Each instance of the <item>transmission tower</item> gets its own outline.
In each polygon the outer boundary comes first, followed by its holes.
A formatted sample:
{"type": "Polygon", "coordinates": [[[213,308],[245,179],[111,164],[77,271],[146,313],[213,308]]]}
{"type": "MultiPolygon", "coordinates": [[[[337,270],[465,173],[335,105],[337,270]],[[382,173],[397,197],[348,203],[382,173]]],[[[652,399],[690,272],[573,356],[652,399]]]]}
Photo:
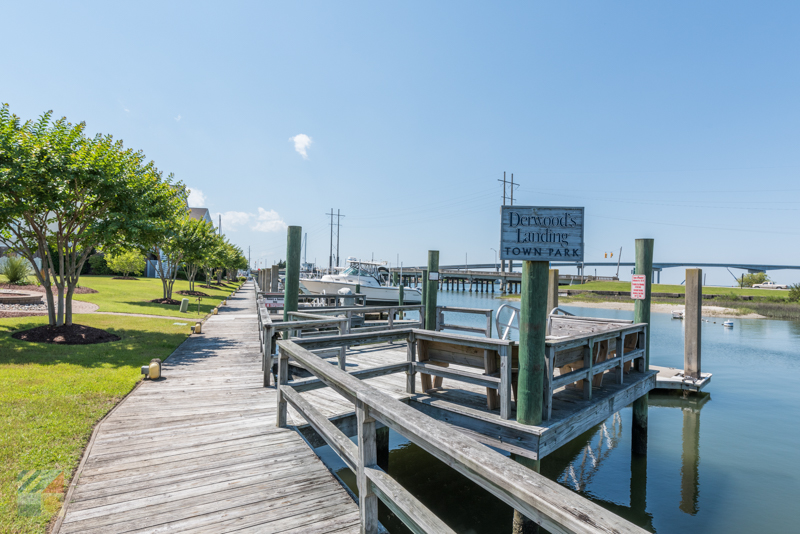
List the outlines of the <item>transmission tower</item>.
{"type": "Polygon", "coordinates": [[[338,267],[340,262],[339,251],[340,218],[345,216],[341,215],[339,209],[335,215],[332,208],[330,214],[325,214],[330,216],[331,235],[330,240],[329,267],[329,271],[332,271],[334,264],[338,267]],[[334,233],[335,235],[335,255],[334,252],[334,233]],[[336,218],[334,223],[334,217],[336,218]]]}

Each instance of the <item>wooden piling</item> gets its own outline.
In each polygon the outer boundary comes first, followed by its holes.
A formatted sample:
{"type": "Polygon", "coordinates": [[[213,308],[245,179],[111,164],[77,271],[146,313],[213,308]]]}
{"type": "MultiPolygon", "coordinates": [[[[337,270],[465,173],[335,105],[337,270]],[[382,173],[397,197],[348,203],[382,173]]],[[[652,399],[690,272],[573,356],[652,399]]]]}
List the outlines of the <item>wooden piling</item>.
{"type": "MultiPolygon", "coordinates": [[[[284,288],[284,321],[289,321],[288,312],[293,311],[297,311],[298,307],[300,262],[301,258],[302,227],[298,226],[289,226],[287,238],[287,255],[284,288]]],[[[273,275],[277,270],[277,266],[273,266],[273,275]]]]}
{"type": "Polygon", "coordinates": [[[701,338],[702,316],[702,269],[686,269],[685,288],[685,304],[684,321],[685,331],[684,354],[684,374],[699,379],[701,370],[701,338]]]}
{"type": "Polygon", "coordinates": [[[377,465],[387,473],[389,470],[389,460],[390,446],[389,448],[390,429],[386,425],[376,429],[377,465]]]}
{"type": "Polygon", "coordinates": [[[559,269],[549,269],[548,284],[547,307],[547,313],[550,314],[554,308],[558,307],[558,293],[559,273],[559,269]]]}
{"type": "Polygon", "coordinates": [[[279,267],[280,266],[276,265],[271,266],[270,287],[270,292],[278,292],[279,288],[279,267]]]}
{"type": "MultiPolygon", "coordinates": [[[[651,288],[654,239],[637,239],[635,245],[635,274],[642,274],[646,275],[645,286],[645,299],[636,299],[634,306],[634,323],[648,323],[648,330],[645,341],[645,350],[644,365],[639,365],[640,371],[649,370],[649,347],[652,334],[649,329],[650,321],[651,288]]],[[[633,402],[632,441],[632,455],[647,455],[648,423],[648,393],[633,402]]]]}
{"type": "Polygon", "coordinates": [[[523,261],[521,300],[519,326],[519,370],[517,404],[517,421],[523,424],[536,425],[542,422],[543,397],[545,364],[545,338],[546,334],[548,262],[523,261]]]}
{"type": "MultiPolygon", "coordinates": [[[[425,316],[426,314],[425,327],[428,330],[435,330],[436,326],[436,315],[437,297],[438,279],[431,283],[426,283],[427,289],[425,304],[425,316]]],[[[433,274],[438,278],[439,274],[439,251],[432,250],[428,252],[428,263],[427,276],[428,280],[433,274]]],[[[430,280],[425,281],[430,282],[430,280]]]]}
{"type": "MultiPolygon", "coordinates": [[[[428,277],[428,273],[427,269],[423,269],[421,279],[421,287],[422,291],[421,300],[422,305],[426,305],[427,303],[426,299],[427,295],[427,284],[426,282],[428,277]]],[[[424,329],[425,321],[425,317],[421,317],[422,322],[424,329]]]]}
{"type": "MultiPolygon", "coordinates": [[[[512,526],[512,534],[537,534],[540,532],[539,525],[518,511],[514,510],[512,526]]],[[[534,460],[521,456],[515,454],[511,454],[511,458],[518,463],[527,467],[537,473],[541,472],[541,460],[534,460]]]]}
{"type": "MultiPolygon", "coordinates": [[[[401,284],[399,287],[399,295],[398,302],[399,306],[403,306],[404,304],[404,286],[401,284]]],[[[399,313],[399,319],[402,320],[404,319],[404,314],[401,310],[399,313]]]]}

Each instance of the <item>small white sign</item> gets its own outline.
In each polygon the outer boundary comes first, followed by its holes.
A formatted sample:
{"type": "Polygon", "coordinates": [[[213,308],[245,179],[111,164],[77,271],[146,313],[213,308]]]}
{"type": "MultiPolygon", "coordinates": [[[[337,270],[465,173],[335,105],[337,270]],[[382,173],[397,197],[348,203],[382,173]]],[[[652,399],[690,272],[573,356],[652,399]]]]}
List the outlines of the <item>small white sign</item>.
{"type": "Polygon", "coordinates": [[[430,272],[429,275],[429,280],[432,281],[438,281],[439,279],[439,272],[430,272]]]}
{"type": "Polygon", "coordinates": [[[645,299],[646,287],[646,275],[633,275],[631,285],[631,299],[643,300],[645,299]]]}
{"type": "Polygon", "coordinates": [[[265,293],[263,300],[265,307],[270,308],[284,308],[284,294],[280,293],[265,293]]]}

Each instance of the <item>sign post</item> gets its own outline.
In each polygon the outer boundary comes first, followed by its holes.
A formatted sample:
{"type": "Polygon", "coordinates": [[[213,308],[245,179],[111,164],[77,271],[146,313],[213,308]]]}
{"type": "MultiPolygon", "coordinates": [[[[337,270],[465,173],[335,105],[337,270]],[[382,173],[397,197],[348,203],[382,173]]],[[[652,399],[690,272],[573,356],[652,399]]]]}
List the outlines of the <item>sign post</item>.
{"type": "Polygon", "coordinates": [[[519,324],[519,371],[517,405],[517,421],[523,424],[534,425],[540,424],[542,420],[544,385],[544,375],[546,371],[545,346],[548,294],[549,262],[556,260],[583,262],[584,246],[584,208],[578,207],[502,206],[501,211],[501,260],[522,261],[521,310],[519,324]]]}
{"type": "Polygon", "coordinates": [[[436,330],[436,317],[437,295],[439,280],[439,251],[429,250],[428,257],[427,276],[423,283],[426,287],[424,304],[425,306],[425,330],[436,330]]]}
{"type": "Polygon", "coordinates": [[[641,274],[635,274],[632,276],[631,291],[631,298],[637,300],[644,300],[646,297],[646,283],[647,275],[641,274]]]}
{"type": "MultiPolygon", "coordinates": [[[[644,277],[644,295],[642,299],[635,300],[634,307],[634,323],[648,323],[647,334],[645,340],[645,349],[644,368],[636,370],[643,371],[649,370],[649,349],[651,333],[649,328],[650,324],[651,284],[654,243],[654,239],[637,239],[635,243],[635,275],[644,277]]],[[[643,456],[647,454],[648,418],[649,395],[646,394],[633,402],[632,441],[632,456],[643,456]]]]}

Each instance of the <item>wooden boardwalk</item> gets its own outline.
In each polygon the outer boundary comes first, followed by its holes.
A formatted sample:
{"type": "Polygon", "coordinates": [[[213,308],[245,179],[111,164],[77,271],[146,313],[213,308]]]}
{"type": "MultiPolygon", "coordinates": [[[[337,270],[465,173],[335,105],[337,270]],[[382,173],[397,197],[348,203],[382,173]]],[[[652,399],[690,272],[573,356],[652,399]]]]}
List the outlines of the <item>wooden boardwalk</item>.
{"type": "Polygon", "coordinates": [[[189,337],[164,364],[164,380],[143,383],[100,424],[86,453],[63,511],[63,520],[56,532],[63,534],[79,533],[176,532],[342,533],[359,531],[359,514],[357,505],[296,431],[275,428],[276,401],[274,388],[263,388],[254,295],[251,281],[203,326],[204,334],[189,337]]]}

